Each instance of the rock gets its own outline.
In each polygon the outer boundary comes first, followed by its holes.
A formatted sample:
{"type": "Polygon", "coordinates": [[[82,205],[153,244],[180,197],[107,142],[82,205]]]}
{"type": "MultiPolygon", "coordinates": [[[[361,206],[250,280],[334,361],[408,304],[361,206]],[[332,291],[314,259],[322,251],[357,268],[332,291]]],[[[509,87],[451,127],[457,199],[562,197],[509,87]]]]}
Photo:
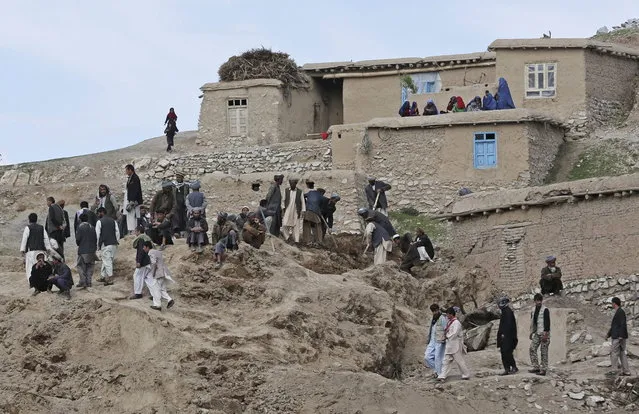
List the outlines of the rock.
{"type": "Polygon", "coordinates": [[[81,177],[87,177],[93,174],[93,169],[87,166],[85,166],[78,172],[78,176],[81,177]]]}
{"type": "Polygon", "coordinates": [[[591,407],[595,407],[599,404],[603,403],[605,400],[606,399],[600,396],[589,396],[586,401],[586,404],[591,407]]]}
{"type": "Polygon", "coordinates": [[[568,393],[569,398],[573,399],[574,400],[583,400],[585,396],[585,394],[582,390],[581,392],[575,392],[577,393],[571,392],[568,393]]]}
{"type": "Polygon", "coordinates": [[[167,168],[170,164],[170,160],[166,159],[159,160],[157,166],[163,169],[167,168]]]}
{"type": "Polygon", "coordinates": [[[597,367],[611,367],[611,363],[608,359],[607,361],[604,361],[597,363],[597,367]]]}
{"type": "Polygon", "coordinates": [[[485,349],[487,345],[489,337],[490,332],[493,326],[492,321],[490,323],[465,331],[464,338],[464,342],[468,348],[468,351],[477,351],[485,349]]]}
{"type": "Polygon", "coordinates": [[[28,173],[24,172],[20,172],[17,177],[14,183],[14,186],[25,186],[29,184],[29,180],[30,176],[28,173]]]}
{"type": "Polygon", "coordinates": [[[570,341],[571,344],[573,344],[577,342],[580,338],[584,332],[582,331],[575,333],[571,336],[570,341]]]}
{"type": "Polygon", "coordinates": [[[603,26],[597,30],[596,34],[605,34],[609,33],[609,28],[608,30],[607,26],[603,26]]]}
{"type": "Polygon", "coordinates": [[[7,170],[3,175],[1,179],[0,177],[0,184],[5,184],[11,186],[13,185],[17,178],[19,173],[17,170],[7,170]]]}

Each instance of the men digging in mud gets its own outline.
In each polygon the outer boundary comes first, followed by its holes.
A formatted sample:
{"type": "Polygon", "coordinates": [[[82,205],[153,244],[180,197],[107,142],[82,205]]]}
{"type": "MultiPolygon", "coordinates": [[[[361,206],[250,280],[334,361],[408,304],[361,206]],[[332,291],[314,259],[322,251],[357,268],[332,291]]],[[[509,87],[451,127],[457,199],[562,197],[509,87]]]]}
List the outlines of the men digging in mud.
{"type": "Polygon", "coordinates": [[[378,180],[374,177],[368,177],[368,184],[365,188],[365,192],[370,210],[379,212],[385,216],[388,216],[387,210],[388,208],[388,204],[385,192],[391,189],[391,185],[390,185],[378,180]]]}
{"type": "Polygon", "coordinates": [[[49,236],[42,225],[37,224],[38,215],[32,212],[28,217],[29,224],[24,228],[20,249],[25,261],[25,267],[27,279],[28,281],[32,274],[32,269],[37,260],[39,254],[52,251],[51,245],[49,240],[49,236]]]}
{"type": "Polygon", "coordinates": [[[383,226],[375,222],[373,217],[367,217],[364,238],[365,236],[366,243],[365,254],[372,245],[374,252],[374,265],[386,263],[387,253],[392,251],[393,244],[387,231],[383,226]]]}

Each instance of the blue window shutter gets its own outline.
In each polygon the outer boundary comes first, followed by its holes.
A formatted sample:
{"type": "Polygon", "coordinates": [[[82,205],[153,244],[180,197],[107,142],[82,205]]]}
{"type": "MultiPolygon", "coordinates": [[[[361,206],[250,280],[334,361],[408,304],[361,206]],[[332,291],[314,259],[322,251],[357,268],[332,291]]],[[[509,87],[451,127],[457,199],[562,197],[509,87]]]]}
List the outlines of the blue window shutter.
{"type": "Polygon", "coordinates": [[[425,87],[425,92],[428,93],[433,93],[435,90],[435,82],[426,82],[425,87]]]}
{"type": "Polygon", "coordinates": [[[475,142],[475,168],[481,168],[485,166],[486,165],[485,158],[485,143],[483,142],[475,142]]]}
{"type": "Polygon", "coordinates": [[[496,142],[494,141],[489,141],[485,143],[486,149],[485,153],[486,155],[486,166],[496,166],[496,142]]]}

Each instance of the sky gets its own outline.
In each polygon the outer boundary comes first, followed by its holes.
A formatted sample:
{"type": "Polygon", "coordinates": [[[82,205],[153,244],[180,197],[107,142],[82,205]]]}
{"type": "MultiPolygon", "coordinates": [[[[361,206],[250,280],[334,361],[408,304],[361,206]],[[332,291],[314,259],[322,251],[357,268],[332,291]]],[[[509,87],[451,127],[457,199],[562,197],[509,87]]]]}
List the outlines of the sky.
{"type": "Polygon", "coordinates": [[[590,37],[603,25],[611,27],[639,15],[637,0],[616,0],[608,4],[593,0],[513,0],[398,3],[386,0],[259,1],[249,0],[110,0],[106,2],[79,0],[0,0],[2,19],[0,26],[0,116],[2,165],[86,154],[120,148],[163,134],[163,122],[169,107],[174,106],[179,117],[178,126],[183,131],[197,129],[200,88],[204,83],[217,81],[217,70],[230,56],[261,46],[288,53],[299,65],[315,62],[427,56],[483,51],[496,38],[537,38],[550,29],[553,37],[590,37]]]}

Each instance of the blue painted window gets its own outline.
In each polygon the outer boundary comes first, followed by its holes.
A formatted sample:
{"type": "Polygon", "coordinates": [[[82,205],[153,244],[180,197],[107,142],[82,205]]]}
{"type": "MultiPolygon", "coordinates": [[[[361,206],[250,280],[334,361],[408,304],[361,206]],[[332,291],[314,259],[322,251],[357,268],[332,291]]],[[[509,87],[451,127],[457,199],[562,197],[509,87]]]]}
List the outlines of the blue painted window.
{"type": "Polygon", "coordinates": [[[497,144],[496,133],[492,132],[482,132],[474,134],[474,167],[477,169],[493,168],[497,166],[497,144]]]}

